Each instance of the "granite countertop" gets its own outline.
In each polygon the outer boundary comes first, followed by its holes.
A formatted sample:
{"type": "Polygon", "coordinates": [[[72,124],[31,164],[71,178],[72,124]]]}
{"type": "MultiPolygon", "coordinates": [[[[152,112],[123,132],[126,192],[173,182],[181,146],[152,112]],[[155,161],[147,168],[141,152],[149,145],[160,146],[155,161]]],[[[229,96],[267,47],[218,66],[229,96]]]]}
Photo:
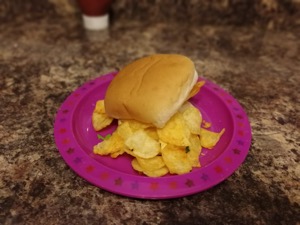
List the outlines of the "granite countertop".
{"type": "Polygon", "coordinates": [[[60,17],[42,16],[28,18],[22,14],[13,19],[0,24],[0,153],[0,224],[142,224],[146,225],[165,224],[284,224],[291,225],[300,223],[300,190],[299,186],[300,170],[299,159],[300,131],[300,94],[299,90],[300,80],[300,27],[292,26],[287,29],[267,29],[251,24],[244,26],[209,24],[189,24],[189,26],[175,22],[170,23],[153,21],[146,24],[137,20],[120,19],[113,22],[109,30],[98,32],[87,32],[82,28],[80,19],[75,16],[60,17]],[[236,98],[246,110],[250,120],[253,134],[251,149],[245,161],[235,173],[222,183],[206,191],[182,198],[166,200],[139,200],[116,195],[96,187],[75,174],[66,164],[57,150],[53,136],[53,124],[56,112],[68,95],[80,85],[100,75],[116,70],[134,59],[154,53],[179,53],[189,56],[195,63],[199,74],[216,83],[236,98]]]}

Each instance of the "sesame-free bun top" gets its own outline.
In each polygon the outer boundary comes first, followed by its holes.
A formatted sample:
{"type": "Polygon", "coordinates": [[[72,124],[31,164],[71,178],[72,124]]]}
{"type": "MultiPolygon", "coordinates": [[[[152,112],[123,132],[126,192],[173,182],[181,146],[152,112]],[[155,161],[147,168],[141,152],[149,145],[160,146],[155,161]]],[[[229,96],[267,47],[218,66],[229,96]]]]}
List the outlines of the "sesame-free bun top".
{"type": "Polygon", "coordinates": [[[154,125],[159,128],[163,127],[166,123],[177,111],[186,100],[197,80],[197,75],[194,64],[190,59],[182,55],[174,54],[157,54],[142,58],[137,60],[129,64],[119,71],[108,87],[104,101],[106,113],[110,116],[117,119],[132,119],[141,122],[154,125]]]}

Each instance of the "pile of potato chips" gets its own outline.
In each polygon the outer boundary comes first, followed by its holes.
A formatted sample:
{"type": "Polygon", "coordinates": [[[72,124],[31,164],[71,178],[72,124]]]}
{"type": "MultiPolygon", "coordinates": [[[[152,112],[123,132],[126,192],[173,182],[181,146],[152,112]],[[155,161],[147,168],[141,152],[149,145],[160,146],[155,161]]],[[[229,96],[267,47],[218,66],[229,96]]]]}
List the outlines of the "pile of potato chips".
{"type": "MultiPolygon", "coordinates": [[[[199,110],[187,101],[181,108],[167,123],[163,128],[157,128],[151,125],[132,120],[119,120],[117,129],[110,136],[94,146],[93,153],[101,155],[109,155],[114,158],[126,153],[133,157],[131,164],[134,170],[151,177],[159,177],[168,174],[184,174],[190,172],[195,167],[200,167],[199,158],[203,147],[210,149],[214,147],[226,129],[222,129],[219,133],[209,131],[210,124],[202,120],[202,116],[199,110]]],[[[104,100],[99,100],[96,104],[92,117],[92,123],[96,132],[111,124],[113,119],[105,115],[104,100]]]]}

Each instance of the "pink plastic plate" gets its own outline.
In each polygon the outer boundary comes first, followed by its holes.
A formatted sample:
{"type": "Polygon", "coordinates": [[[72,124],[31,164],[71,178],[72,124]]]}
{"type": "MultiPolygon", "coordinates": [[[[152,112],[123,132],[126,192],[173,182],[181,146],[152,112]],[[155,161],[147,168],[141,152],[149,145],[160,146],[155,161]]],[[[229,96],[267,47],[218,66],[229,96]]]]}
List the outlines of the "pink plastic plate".
{"type": "Polygon", "coordinates": [[[202,113],[204,120],[213,124],[210,130],[218,132],[224,127],[226,130],[217,145],[211,150],[203,149],[200,161],[202,167],[198,168],[187,174],[181,175],[168,175],[158,178],[152,178],[141,175],[134,171],[131,166],[131,157],[125,154],[114,159],[108,156],[102,156],[96,155],[92,152],[93,146],[100,141],[97,137],[98,133],[104,136],[113,132],[116,128],[116,123],[101,132],[95,132],[91,123],[91,117],[96,101],[104,98],[106,90],[110,82],[116,73],[111,73],[87,82],[76,90],[67,98],[58,111],[55,119],[54,132],[55,141],[60,153],[65,161],[77,174],[91,183],[103,189],[120,195],[137,198],[148,199],[163,199],[180,197],[189,195],[203,191],[223,181],[227,178],[241,165],[249,151],[251,140],[251,128],[246,113],[237,101],[230,95],[215,84],[207,80],[199,93],[191,99],[192,104],[199,108],[202,113]]]}

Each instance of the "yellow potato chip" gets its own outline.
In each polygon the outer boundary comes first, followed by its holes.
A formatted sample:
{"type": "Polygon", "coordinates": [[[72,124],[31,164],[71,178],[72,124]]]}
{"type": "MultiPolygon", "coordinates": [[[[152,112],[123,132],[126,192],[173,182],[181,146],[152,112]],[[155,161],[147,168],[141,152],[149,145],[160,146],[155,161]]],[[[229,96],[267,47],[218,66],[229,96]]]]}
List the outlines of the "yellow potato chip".
{"type": "Polygon", "coordinates": [[[96,103],[96,105],[94,109],[94,112],[100,114],[105,114],[105,111],[104,100],[98,100],[96,103]]]}
{"type": "Polygon", "coordinates": [[[187,146],[186,149],[188,160],[190,163],[192,167],[200,167],[200,163],[199,159],[201,152],[202,148],[200,139],[198,135],[191,135],[190,140],[190,146],[187,146]]]}
{"type": "MultiPolygon", "coordinates": [[[[126,151],[123,149],[121,150],[120,150],[116,152],[110,154],[110,155],[112,158],[116,158],[124,153],[126,151]]],[[[125,147],[124,146],[124,148],[125,148],[125,147]]]]}
{"type": "Polygon", "coordinates": [[[144,171],[151,171],[159,169],[165,166],[165,164],[163,160],[162,156],[155,156],[155,157],[147,159],[142,158],[138,157],[136,157],[137,161],[144,171]]]}
{"type": "Polygon", "coordinates": [[[176,113],[167,123],[163,128],[157,130],[158,135],[160,140],[164,142],[178,146],[187,146],[191,143],[189,143],[190,132],[185,122],[182,114],[180,113],[176,113]]]}
{"type": "Polygon", "coordinates": [[[97,131],[98,131],[106,127],[112,123],[113,119],[109,117],[105,114],[101,114],[97,113],[94,112],[92,115],[92,122],[93,128],[97,131]]]}
{"type": "Polygon", "coordinates": [[[160,140],[159,141],[161,148],[162,149],[168,144],[160,140]]]}
{"type": "Polygon", "coordinates": [[[192,169],[192,167],[188,159],[188,157],[184,147],[180,147],[171,145],[167,145],[164,149],[161,150],[163,159],[165,163],[171,174],[182,174],[190,172],[192,169]]]}
{"type": "Polygon", "coordinates": [[[151,177],[160,177],[166,175],[169,171],[167,167],[165,166],[162,167],[155,170],[147,170],[143,169],[136,158],[131,161],[131,166],[132,164],[133,169],[139,172],[143,173],[148,176],[151,177]]]}
{"type": "Polygon", "coordinates": [[[157,140],[158,142],[159,138],[157,133],[157,129],[153,127],[148,127],[150,128],[146,128],[145,131],[149,136],[155,140],[157,140]]]}
{"type": "Polygon", "coordinates": [[[115,132],[116,132],[125,140],[134,133],[133,132],[133,131],[128,122],[129,121],[125,121],[121,123],[120,123],[117,128],[115,132]]]}
{"type": "Polygon", "coordinates": [[[110,118],[107,114],[105,114],[104,100],[99,100],[98,102],[97,100],[92,116],[92,122],[93,128],[97,131],[98,131],[106,127],[112,123],[113,119],[114,118],[110,118]]]}
{"type": "Polygon", "coordinates": [[[191,103],[188,101],[184,102],[184,104],[179,108],[178,112],[182,113],[183,112],[190,107],[193,107],[192,103],[191,103]]]}
{"type": "Polygon", "coordinates": [[[109,139],[106,139],[94,146],[93,151],[96,154],[102,155],[106,155],[118,152],[124,150],[125,146],[124,144],[124,140],[121,137],[117,132],[114,132],[109,139]]]}
{"type": "Polygon", "coordinates": [[[192,134],[200,134],[201,125],[202,121],[202,116],[199,110],[191,104],[182,112],[182,114],[184,119],[189,129],[192,134]]]}
{"type": "Polygon", "coordinates": [[[145,170],[142,172],[146,175],[150,177],[160,177],[166,175],[168,172],[169,174],[169,171],[167,167],[165,166],[156,170],[151,171],[145,170]]]}
{"type": "Polygon", "coordinates": [[[189,94],[187,98],[187,99],[191,98],[197,94],[200,90],[201,88],[205,83],[205,81],[200,81],[196,83],[189,94]]]}
{"type": "Polygon", "coordinates": [[[139,171],[137,172],[142,172],[143,170],[141,166],[139,164],[136,158],[134,158],[131,162],[131,164],[134,170],[139,171]]]}
{"type": "Polygon", "coordinates": [[[207,130],[203,128],[201,128],[200,137],[200,139],[202,147],[206,148],[211,149],[216,145],[220,138],[223,134],[225,131],[224,127],[219,133],[218,133],[207,130]]]}
{"type": "Polygon", "coordinates": [[[123,150],[126,152],[126,153],[136,158],[137,157],[139,157],[135,154],[134,153],[134,152],[127,147],[123,150]]]}
{"type": "Polygon", "coordinates": [[[133,155],[143,158],[151,158],[157,155],[160,151],[160,146],[159,142],[150,137],[144,130],[139,130],[135,132],[130,136],[129,136],[125,142],[125,145],[132,151],[133,155]]]}
{"type": "Polygon", "coordinates": [[[141,129],[145,129],[149,127],[151,127],[151,125],[150,124],[146,124],[139,122],[135,120],[122,120],[121,124],[122,123],[127,122],[132,130],[132,131],[136,131],[141,129]]]}

